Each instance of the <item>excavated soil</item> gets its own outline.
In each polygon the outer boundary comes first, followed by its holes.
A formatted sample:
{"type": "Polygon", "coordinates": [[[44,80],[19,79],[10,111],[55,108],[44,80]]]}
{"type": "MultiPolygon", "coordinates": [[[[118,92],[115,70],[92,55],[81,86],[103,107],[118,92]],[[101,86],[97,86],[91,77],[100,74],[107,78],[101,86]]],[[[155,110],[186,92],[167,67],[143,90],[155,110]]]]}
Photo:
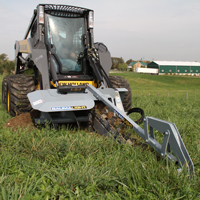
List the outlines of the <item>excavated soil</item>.
{"type": "Polygon", "coordinates": [[[25,113],[21,114],[7,121],[6,124],[7,127],[13,128],[15,129],[19,127],[23,128],[30,127],[34,127],[34,126],[31,115],[30,113],[25,113]]]}

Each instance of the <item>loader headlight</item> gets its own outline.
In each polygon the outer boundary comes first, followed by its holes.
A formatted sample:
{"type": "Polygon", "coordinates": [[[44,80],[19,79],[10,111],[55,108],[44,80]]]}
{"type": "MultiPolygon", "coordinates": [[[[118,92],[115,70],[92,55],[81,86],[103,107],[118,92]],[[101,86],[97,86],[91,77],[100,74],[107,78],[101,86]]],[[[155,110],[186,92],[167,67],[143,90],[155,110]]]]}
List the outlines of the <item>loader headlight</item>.
{"type": "Polygon", "coordinates": [[[39,24],[44,24],[44,7],[43,6],[39,6],[39,24]]]}
{"type": "Polygon", "coordinates": [[[94,28],[94,12],[93,11],[89,11],[89,17],[88,22],[89,20],[88,25],[89,23],[89,28],[94,28]]]}

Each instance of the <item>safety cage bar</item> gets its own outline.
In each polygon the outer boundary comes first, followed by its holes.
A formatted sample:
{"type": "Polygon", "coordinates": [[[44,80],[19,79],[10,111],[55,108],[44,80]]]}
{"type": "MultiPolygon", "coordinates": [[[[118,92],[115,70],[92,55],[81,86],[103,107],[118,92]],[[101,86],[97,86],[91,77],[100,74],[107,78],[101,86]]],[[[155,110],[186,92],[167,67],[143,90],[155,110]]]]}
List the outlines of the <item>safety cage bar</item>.
{"type": "Polygon", "coordinates": [[[40,5],[44,6],[44,12],[49,14],[51,15],[63,17],[83,17],[86,12],[91,11],[91,10],[84,8],[72,6],[66,5],[60,5],[46,4],[42,4],[40,5]]]}

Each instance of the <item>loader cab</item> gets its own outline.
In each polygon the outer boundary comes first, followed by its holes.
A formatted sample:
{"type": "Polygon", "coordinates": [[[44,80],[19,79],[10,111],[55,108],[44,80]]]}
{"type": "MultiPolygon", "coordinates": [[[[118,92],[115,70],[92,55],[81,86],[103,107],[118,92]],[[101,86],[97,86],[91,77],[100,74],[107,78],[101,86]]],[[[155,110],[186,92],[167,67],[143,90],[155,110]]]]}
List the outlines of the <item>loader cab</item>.
{"type": "Polygon", "coordinates": [[[29,26],[27,30],[23,41],[17,41],[15,45],[16,63],[16,73],[24,73],[27,69],[31,68],[34,70],[35,84],[41,85],[39,88],[47,89],[50,88],[57,88],[57,86],[68,85],[85,85],[91,84],[95,87],[99,87],[100,80],[96,74],[94,67],[90,63],[88,57],[90,49],[94,49],[93,28],[93,11],[85,8],[83,8],[65,5],[39,4],[35,10],[29,26]],[[21,53],[27,53],[26,59],[21,53]]]}
{"type": "Polygon", "coordinates": [[[66,74],[82,74],[83,72],[83,63],[78,59],[80,55],[80,54],[84,53],[85,48],[82,41],[83,36],[86,34],[85,23],[85,22],[84,18],[72,18],[53,16],[47,13],[45,17],[46,21],[46,36],[46,43],[50,52],[51,52],[54,65],[57,73],[66,74]]]}
{"type": "Polygon", "coordinates": [[[87,68],[87,63],[83,59],[79,59],[85,56],[87,52],[86,49],[90,48],[94,45],[92,40],[93,36],[93,33],[91,29],[89,17],[93,11],[83,8],[69,6],[59,5],[50,5],[38,5],[38,14],[37,18],[39,21],[42,17],[42,23],[38,22],[38,31],[39,34],[38,39],[43,40],[46,45],[47,49],[47,53],[49,58],[49,63],[54,66],[57,74],[64,75],[75,75],[88,74],[89,70],[87,68]]]}
{"type": "Polygon", "coordinates": [[[50,72],[51,87],[56,88],[67,85],[80,85],[81,88],[83,84],[86,87],[87,84],[91,84],[96,87],[97,80],[87,58],[87,49],[94,47],[93,34],[93,11],[83,8],[70,6],[60,5],[38,5],[37,12],[37,19],[39,20],[37,24],[38,31],[37,31],[39,40],[44,42],[46,46],[47,50],[48,63],[50,72]],[[40,19],[42,19],[42,23],[40,23],[40,19]]]}

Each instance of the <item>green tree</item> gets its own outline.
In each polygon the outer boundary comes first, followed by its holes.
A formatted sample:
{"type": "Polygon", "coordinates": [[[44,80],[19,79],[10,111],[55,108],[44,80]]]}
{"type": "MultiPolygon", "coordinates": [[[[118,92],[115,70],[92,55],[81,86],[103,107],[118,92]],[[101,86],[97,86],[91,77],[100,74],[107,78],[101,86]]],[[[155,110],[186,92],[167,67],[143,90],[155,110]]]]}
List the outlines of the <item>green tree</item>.
{"type": "Polygon", "coordinates": [[[113,69],[117,69],[118,65],[118,58],[114,57],[111,57],[112,63],[112,67],[111,68],[113,69]]]}
{"type": "Polygon", "coordinates": [[[3,72],[3,65],[1,59],[0,61],[0,73],[2,76],[3,72]]]}
{"type": "Polygon", "coordinates": [[[4,54],[0,54],[0,60],[4,62],[4,61],[8,60],[7,54],[3,53],[4,54]]]}
{"type": "Polygon", "coordinates": [[[125,63],[120,63],[118,66],[118,70],[125,71],[127,71],[128,67],[129,66],[125,63]]]}
{"type": "Polygon", "coordinates": [[[7,74],[11,74],[15,67],[15,65],[14,61],[10,61],[7,56],[7,54],[3,53],[4,54],[0,54],[0,74],[2,74],[6,71],[7,74]]]}
{"type": "Polygon", "coordinates": [[[128,65],[132,62],[135,62],[131,59],[130,59],[126,61],[127,66],[128,65]]]}
{"type": "Polygon", "coordinates": [[[7,64],[6,68],[7,74],[9,74],[10,75],[14,69],[15,68],[15,64],[14,61],[9,61],[7,64]]]}
{"type": "Polygon", "coordinates": [[[112,57],[111,60],[112,58],[112,69],[118,69],[118,65],[121,64],[125,63],[124,62],[124,60],[121,56],[120,58],[116,57],[112,57]]]}
{"type": "Polygon", "coordinates": [[[124,60],[121,56],[119,59],[119,64],[123,64],[124,62],[124,60]]]}

